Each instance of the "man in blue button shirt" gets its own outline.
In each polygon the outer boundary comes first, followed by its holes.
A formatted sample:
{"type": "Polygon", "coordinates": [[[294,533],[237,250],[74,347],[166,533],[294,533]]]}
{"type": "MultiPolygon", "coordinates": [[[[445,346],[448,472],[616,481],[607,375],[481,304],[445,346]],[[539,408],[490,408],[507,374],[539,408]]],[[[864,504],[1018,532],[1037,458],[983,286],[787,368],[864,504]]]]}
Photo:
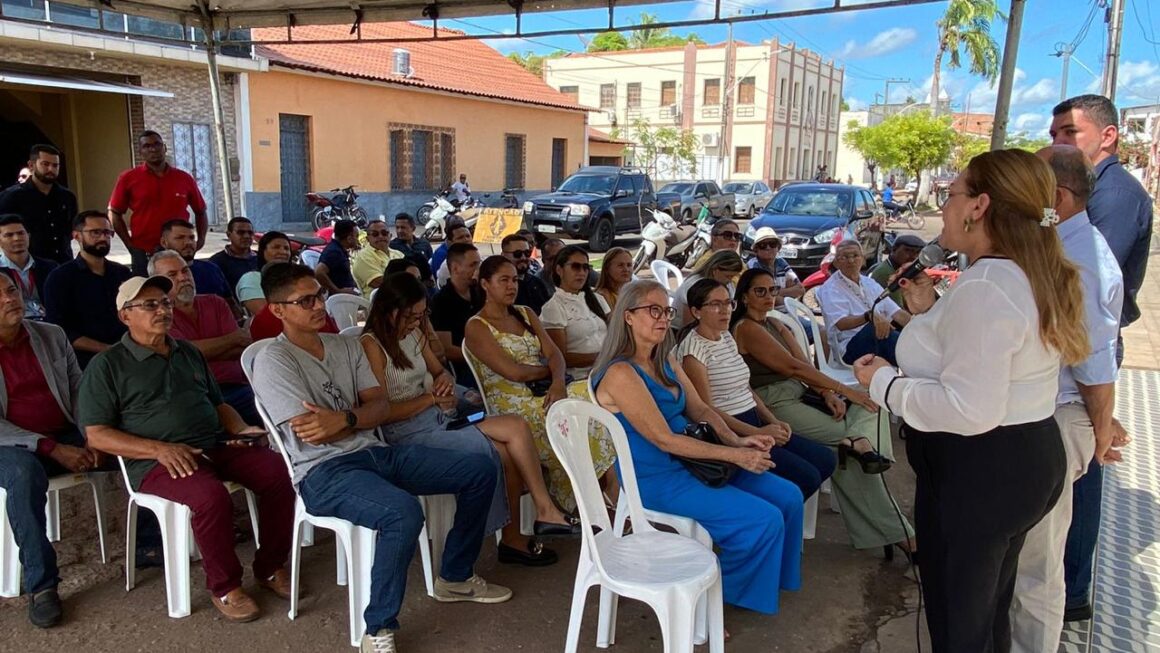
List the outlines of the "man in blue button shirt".
{"type": "MultiPolygon", "coordinates": [[[[1124,295],[1120,326],[1126,326],[1140,317],[1136,297],[1144,278],[1152,229],[1152,202],[1139,182],[1122,167],[1117,156],[1118,140],[1118,112],[1110,99],[1097,95],[1081,95],[1062,102],[1053,109],[1053,120],[1050,132],[1055,145],[1073,145],[1082,151],[1094,165],[1095,185],[1086,206],[1090,221],[1103,235],[1122,272],[1124,295]]],[[[1090,592],[1093,558],[1099,528],[1102,479],[1102,467],[1094,459],[1087,472],[1073,487],[1073,518],[1067,541],[1065,564],[1067,587],[1067,621],[1083,620],[1091,617],[1090,592]]],[[[1122,340],[1117,338],[1116,365],[1122,363],[1123,353],[1122,340]]]]}
{"type": "MultiPolygon", "coordinates": [[[[1068,479],[1072,484],[1084,476],[1092,460],[1098,465],[1119,460],[1119,452],[1111,448],[1120,424],[1113,419],[1115,382],[1117,377],[1116,343],[1123,300],[1123,283],[1119,267],[1103,236],[1090,222],[1084,207],[1094,185],[1094,175],[1088,158],[1074,146],[1057,145],[1041,149],[1037,154],[1051,165],[1056,179],[1056,207],[1059,217],[1057,231],[1068,259],[1079,267],[1084,297],[1085,324],[1092,353],[1082,363],[1061,368],[1055,415],[1066,451],[1068,479]]],[[[1014,599],[1010,611],[1013,653],[1054,653],[1059,647],[1066,606],[1065,591],[1064,550],[1073,509],[1072,492],[1063,492],[1054,508],[1028,533],[1019,560],[1014,599]]]]}

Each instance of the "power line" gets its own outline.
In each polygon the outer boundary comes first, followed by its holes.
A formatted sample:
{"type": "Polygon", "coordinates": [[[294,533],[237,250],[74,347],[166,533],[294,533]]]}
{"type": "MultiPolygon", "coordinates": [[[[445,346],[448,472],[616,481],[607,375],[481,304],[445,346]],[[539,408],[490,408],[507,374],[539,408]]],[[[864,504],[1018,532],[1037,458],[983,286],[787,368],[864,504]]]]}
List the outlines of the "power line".
{"type": "MultiPolygon", "coordinates": [[[[1154,36],[1155,34],[1153,30],[1151,39],[1140,18],[1135,0],[1132,0],[1131,5],[1135,19],[1139,27],[1144,40],[1152,45],[1157,61],[1160,61],[1160,49],[1157,48],[1158,43],[1154,36]]],[[[1151,18],[1149,15],[1149,25],[1151,25],[1151,18]]],[[[1147,9],[1150,15],[1150,8],[1147,9]]]]}

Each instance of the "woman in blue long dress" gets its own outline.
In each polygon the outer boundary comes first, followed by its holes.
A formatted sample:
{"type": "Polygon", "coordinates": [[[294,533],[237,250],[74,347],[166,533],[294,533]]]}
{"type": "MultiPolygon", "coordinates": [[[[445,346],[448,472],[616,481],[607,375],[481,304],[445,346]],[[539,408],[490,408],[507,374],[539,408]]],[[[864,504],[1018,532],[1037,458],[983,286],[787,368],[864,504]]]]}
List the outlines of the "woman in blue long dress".
{"type": "Polygon", "coordinates": [[[719,551],[725,602],[771,615],[778,611],[779,591],[800,589],[803,496],[792,482],[766,473],[772,466],[769,453],[774,443],[768,434],[743,437],[736,435],[700,397],[672,355],[673,341],[669,328],[672,316],[667,293],[656,281],[637,281],[624,286],[613,309],[606,341],[593,369],[597,403],[616,415],[626,431],[644,507],[691,518],[707,529],[719,551]],[[713,489],[694,478],[674,456],[727,461],[741,467],[729,484],[713,489]],[[724,444],[713,445],[682,435],[688,422],[709,422],[724,444]]]}

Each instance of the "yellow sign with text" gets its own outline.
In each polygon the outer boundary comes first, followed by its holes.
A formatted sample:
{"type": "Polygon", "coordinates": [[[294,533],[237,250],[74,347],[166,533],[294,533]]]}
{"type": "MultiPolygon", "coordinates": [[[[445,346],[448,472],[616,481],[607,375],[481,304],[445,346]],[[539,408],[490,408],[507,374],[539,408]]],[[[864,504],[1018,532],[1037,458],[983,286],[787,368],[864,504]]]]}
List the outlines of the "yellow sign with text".
{"type": "Polygon", "coordinates": [[[473,240],[477,244],[500,244],[504,237],[516,233],[523,225],[523,213],[521,209],[484,208],[480,212],[478,221],[476,225],[473,240]]]}

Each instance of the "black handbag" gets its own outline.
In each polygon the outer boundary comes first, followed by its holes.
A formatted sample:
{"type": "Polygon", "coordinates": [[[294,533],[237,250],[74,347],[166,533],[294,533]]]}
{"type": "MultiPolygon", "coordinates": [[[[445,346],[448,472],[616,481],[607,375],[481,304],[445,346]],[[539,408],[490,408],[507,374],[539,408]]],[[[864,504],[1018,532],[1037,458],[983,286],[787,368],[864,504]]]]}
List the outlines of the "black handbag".
{"type": "MultiPolygon", "coordinates": [[[[673,455],[677,460],[698,480],[707,486],[715,488],[723,487],[732,479],[738,469],[736,465],[724,461],[689,458],[673,455]]],[[[708,444],[721,445],[720,439],[713,428],[707,422],[690,423],[685,427],[684,435],[699,440],[708,444]]]]}
{"type": "MultiPolygon", "coordinates": [[[[533,394],[533,396],[540,397],[546,396],[552,384],[552,379],[548,378],[525,382],[525,384],[533,394]]],[[[571,384],[574,380],[572,376],[566,373],[565,378],[565,386],[571,384]]]]}

